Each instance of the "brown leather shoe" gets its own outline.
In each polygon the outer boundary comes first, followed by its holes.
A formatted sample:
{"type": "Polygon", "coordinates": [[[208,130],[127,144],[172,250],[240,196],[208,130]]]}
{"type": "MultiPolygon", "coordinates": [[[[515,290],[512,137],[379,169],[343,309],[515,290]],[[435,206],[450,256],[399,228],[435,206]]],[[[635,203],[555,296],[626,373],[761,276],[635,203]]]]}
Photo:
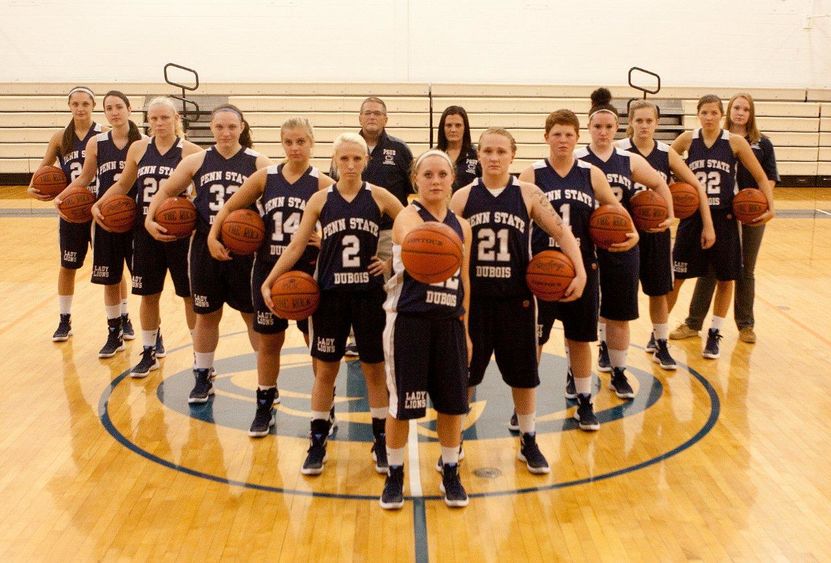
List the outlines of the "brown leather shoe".
{"type": "Polygon", "coordinates": [[[697,336],[699,335],[699,331],[693,329],[684,323],[681,323],[678,327],[669,334],[669,338],[675,340],[679,340],[697,336]]]}
{"type": "Polygon", "coordinates": [[[745,327],[740,329],[739,334],[739,338],[742,342],[749,343],[756,343],[756,336],[753,327],[745,327]]]}

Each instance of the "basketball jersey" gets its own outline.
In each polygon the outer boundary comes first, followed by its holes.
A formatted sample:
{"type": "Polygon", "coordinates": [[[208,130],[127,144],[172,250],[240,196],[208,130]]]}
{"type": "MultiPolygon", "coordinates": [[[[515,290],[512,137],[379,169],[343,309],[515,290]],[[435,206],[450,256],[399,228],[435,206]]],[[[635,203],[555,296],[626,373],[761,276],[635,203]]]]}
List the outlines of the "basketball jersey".
{"type": "Polygon", "coordinates": [[[256,163],[259,153],[249,148],[243,147],[234,155],[226,159],[217,151],[215,146],[211,146],[205,153],[204,160],[201,166],[193,177],[196,190],[196,196],[193,202],[197,210],[198,219],[196,229],[198,233],[207,235],[216,215],[230,197],[237,191],[244,181],[256,171],[256,163]]]}
{"type": "MultiPolygon", "coordinates": [[[[308,200],[318,191],[320,171],[312,165],[293,183],[289,183],[283,173],[284,164],[268,166],[267,170],[266,183],[261,198],[256,204],[265,224],[265,241],[258,253],[258,260],[274,263],[284,252],[298,228],[308,200]]],[[[309,273],[313,271],[318,252],[316,247],[309,245],[297,263],[297,268],[309,273]]]]}
{"type": "MultiPolygon", "coordinates": [[[[669,154],[670,146],[660,141],[653,141],[654,145],[652,151],[647,155],[642,154],[634,143],[628,138],[619,141],[618,146],[622,149],[634,154],[642,156],[650,165],[654,169],[659,173],[665,182],[669,183],[671,171],[669,161],[669,154]]],[[[642,184],[634,182],[634,193],[642,191],[648,188],[642,184]]]]}
{"type": "Polygon", "coordinates": [[[376,256],[381,218],[380,209],[372,196],[372,189],[381,189],[364,182],[351,202],[347,202],[339,192],[336,184],[327,188],[327,197],[320,214],[319,221],[322,227],[322,242],[316,272],[316,278],[321,290],[333,290],[361,291],[383,286],[384,276],[372,276],[368,271],[371,259],[376,256]]]}
{"type": "MultiPolygon", "coordinates": [[[[569,226],[580,247],[584,262],[594,261],[594,246],[589,235],[589,219],[597,205],[591,180],[591,164],[575,158],[571,170],[562,178],[553,168],[547,158],[533,163],[534,182],[544,193],[565,224],[569,226]]],[[[533,255],[545,250],[560,248],[555,240],[537,225],[533,225],[532,246],[533,255]]]]}
{"type": "MultiPolygon", "coordinates": [[[[63,155],[58,155],[59,164],[69,182],[75,181],[81,173],[86,155],[86,147],[89,140],[101,132],[102,126],[93,122],[87,133],[83,139],[78,138],[73,132],[74,140],[71,150],[63,155]]],[[[88,186],[91,192],[97,193],[97,176],[88,186]]]]}
{"type": "Polygon", "coordinates": [[[184,145],[184,140],[178,137],[164,155],[160,154],[157,146],[155,137],[151,137],[147,145],[146,150],[138,164],[137,179],[136,183],[138,187],[136,198],[138,207],[141,211],[141,215],[146,215],[151,201],[161,185],[168,179],[182,158],[182,149],[184,145]]]}
{"type": "Polygon", "coordinates": [[[605,175],[617,200],[628,210],[629,206],[629,201],[635,192],[631,176],[631,166],[629,154],[625,151],[615,146],[609,158],[605,161],[592,152],[589,146],[576,150],[574,157],[597,166],[605,175]]]}
{"type": "Polygon", "coordinates": [[[530,219],[518,179],[512,177],[505,189],[496,197],[483,185],[481,177],[473,181],[462,216],[468,220],[472,228],[472,247],[470,263],[471,296],[512,297],[523,296],[529,293],[525,280],[525,272],[530,256],[530,219]]]}
{"type": "MultiPolygon", "coordinates": [[[[119,149],[115,144],[112,138],[112,131],[97,134],[97,176],[98,182],[97,199],[100,199],[107,191],[119,178],[125,166],[127,153],[131,144],[128,141],[123,148],[119,149]]],[[[137,184],[132,185],[127,195],[135,197],[137,184]]]]}
{"type": "Polygon", "coordinates": [[[692,134],[692,140],[688,151],[687,164],[705,190],[709,206],[713,209],[731,209],[735,187],[736,159],[729,141],[730,137],[729,131],[723,130],[711,147],[707,147],[701,134],[701,129],[695,129],[692,134]]]}
{"type": "MultiPolygon", "coordinates": [[[[392,288],[385,303],[386,311],[417,315],[429,318],[459,318],[464,312],[463,300],[464,292],[459,269],[446,281],[432,284],[428,284],[417,281],[405,270],[401,257],[401,247],[396,243],[393,247],[393,276],[390,281],[388,287],[392,288]]],[[[462,241],[464,241],[463,230],[455,214],[449,209],[443,223],[453,229],[462,241]]],[[[417,202],[411,203],[418,211],[419,216],[426,222],[438,220],[417,202]]]]}

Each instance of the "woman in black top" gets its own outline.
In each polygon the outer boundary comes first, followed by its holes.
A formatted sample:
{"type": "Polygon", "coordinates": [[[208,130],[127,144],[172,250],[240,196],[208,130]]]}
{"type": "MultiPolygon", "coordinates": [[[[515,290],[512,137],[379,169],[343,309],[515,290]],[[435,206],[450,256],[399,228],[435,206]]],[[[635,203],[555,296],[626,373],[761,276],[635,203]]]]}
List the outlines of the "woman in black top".
{"type": "Polygon", "coordinates": [[[467,113],[463,107],[454,105],[446,108],[441,116],[438,128],[438,138],[437,149],[443,151],[449,155],[455,167],[455,178],[453,184],[453,191],[470,184],[474,179],[482,174],[482,170],[478,160],[477,152],[472,143],[469,121],[467,113]]]}

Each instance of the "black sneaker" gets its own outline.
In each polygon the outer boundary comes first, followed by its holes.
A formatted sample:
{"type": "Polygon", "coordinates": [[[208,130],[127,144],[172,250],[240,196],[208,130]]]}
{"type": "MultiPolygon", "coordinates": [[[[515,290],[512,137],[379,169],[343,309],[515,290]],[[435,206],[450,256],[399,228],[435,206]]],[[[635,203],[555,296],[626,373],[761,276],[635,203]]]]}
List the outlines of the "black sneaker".
{"type": "Polygon", "coordinates": [[[98,354],[99,358],[112,358],[116,353],[125,349],[121,332],[121,317],[117,318],[108,320],[108,337],[106,343],[100,350],[98,354]]]}
{"type": "Polygon", "coordinates": [[[674,370],[678,368],[675,360],[669,353],[667,340],[656,340],[656,349],[653,355],[653,361],[659,364],[661,368],[668,370],[674,370]]]}
{"type": "Polygon", "coordinates": [[[581,430],[588,431],[597,431],[600,427],[599,421],[593,411],[593,406],[590,395],[583,395],[581,394],[577,396],[578,407],[573,417],[578,421],[578,426],[581,430]]]}
{"type": "Polygon", "coordinates": [[[465,489],[461,483],[458,473],[458,464],[448,464],[443,467],[442,476],[442,481],[440,485],[440,489],[444,496],[444,502],[449,507],[464,507],[468,505],[469,499],[465,489]]]}
{"type": "Polygon", "coordinates": [[[625,368],[613,368],[613,373],[610,382],[609,388],[614,391],[617,397],[623,399],[630,399],[634,398],[635,394],[625,374],[625,368]]]}
{"type": "Polygon", "coordinates": [[[599,345],[598,356],[598,371],[603,372],[611,372],[612,370],[608,349],[606,342],[601,341],[599,345]]]}
{"type": "Polygon", "coordinates": [[[718,359],[720,356],[719,344],[722,336],[718,330],[714,329],[709,329],[706,344],[702,354],[703,357],[709,359],[718,359]]]}
{"type": "Polygon", "coordinates": [[[378,474],[387,474],[389,467],[387,458],[385,434],[381,434],[376,436],[371,450],[372,454],[372,458],[375,463],[375,469],[378,474]]]}
{"type": "Polygon", "coordinates": [[[328,429],[325,433],[321,434],[313,432],[307,452],[307,456],[301,469],[301,473],[305,475],[318,475],[322,473],[324,468],[324,464],[327,460],[326,444],[328,433],[328,429]]]}
{"type": "Polygon", "coordinates": [[[650,353],[654,353],[657,349],[656,340],[654,336],[654,333],[650,333],[650,338],[645,348],[645,352],[650,353]]]}
{"type": "Polygon", "coordinates": [[[53,342],[62,342],[67,341],[72,334],[71,323],[71,314],[61,314],[58,327],[53,334],[52,339],[53,342]]]}
{"type": "Polygon", "coordinates": [[[210,396],[214,394],[212,382],[213,378],[210,369],[195,369],[194,372],[195,382],[194,386],[189,395],[188,403],[204,403],[208,401],[210,396]]]}
{"type": "Polygon", "coordinates": [[[515,410],[512,414],[507,427],[511,432],[519,432],[520,428],[518,422],[518,418],[515,410]]]}
{"type": "Polygon", "coordinates": [[[521,435],[520,440],[520,449],[517,456],[519,460],[525,462],[528,471],[534,474],[546,474],[550,472],[549,464],[537,445],[535,433],[526,433],[521,435]]]}
{"type": "Polygon", "coordinates": [[[567,372],[566,385],[564,395],[566,399],[572,400],[576,399],[577,395],[576,386],[574,376],[570,367],[567,372]]]}
{"type": "Polygon", "coordinates": [[[122,331],[122,336],[124,340],[131,340],[135,339],[135,332],[131,322],[129,318],[128,314],[121,315],[122,331]]]}
{"type": "Polygon", "coordinates": [[[157,334],[154,349],[155,347],[155,354],[157,358],[164,358],[166,355],[166,350],[164,345],[163,338],[159,327],[157,334]]]}
{"type": "Polygon", "coordinates": [[[358,359],[359,355],[358,349],[356,344],[354,340],[347,343],[345,347],[345,351],[344,355],[351,360],[358,359]]]}
{"type": "Polygon", "coordinates": [[[330,410],[329,421],[330,426],[329,427],[328,436],[333,436],[336,432],[338,427],[338,423],[335,414],[335,409],[333,405],[330,410]]]}
{"type": "Polygon", "coordinates": [[[133,367],[130,373],[130,377],[135,378],[143,378],[149,375],[150,371],[156,370],[160,367],[155,352],[154,347],[150,346],[144,346],[141,359],[137,365],[133,367]]]}
{"type": "Polygon", "coordinates": [[[403,466],[391,466],[388,471],[383,491],[379,501],[381,508],[389,510],[396,510],[402,508],[404,503],[403,489],[404,481],[404,470],[403,466]]]}
{"type": "MultiPolygon", "coordinates": [[[[443,469],[443,461],[441,453],[438,458],[436,463],[435,468],[437,472],[441,473],[443,469]]],[[[464,459],[465,455],[463,447],[463,440],[459,447],[459,454],[458,461],[460,462],[464,459]]]]}
{"type": "Polygon", "coordinates": [[[257,407],[255,417],[248,432],[249,437],[263,437],[268,435],[271,427],[275,425],[275,416],[273,410],[273,400],[277,387],[264,390],[256,389],[256,399],[257,407]]]}
{"type": "Polygon", "coordinates": [[[278,390],[275,386],[275,394],[273,398],[273,404],[275,405],[280,404],[281,400],[280,398],[279,389],[278,390]]]}

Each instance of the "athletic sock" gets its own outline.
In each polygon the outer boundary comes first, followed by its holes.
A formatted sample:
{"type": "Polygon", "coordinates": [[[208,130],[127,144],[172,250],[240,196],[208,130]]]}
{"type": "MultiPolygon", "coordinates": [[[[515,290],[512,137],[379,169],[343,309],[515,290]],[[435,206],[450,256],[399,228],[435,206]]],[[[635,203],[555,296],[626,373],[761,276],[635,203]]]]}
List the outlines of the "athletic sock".
{"type": "Polygon", "coordinates": [[[59,313],[62,315],[67,315],[71,314],[72,300],[73,302],[73,295],[58,295],[59,307],[59,313]]]}
{"type": "Polygon", "coordinates": [[[609,353],[610,361],[613,368],[626,368],[627,356],[627,350],[616,350],[610,348],[609,353]]]}
{"type": "Polygon", "coordinates": [[[530,414],[523,415],[521,414],[517,414],[517,418],[519,427],[522,434],[533,433],[535,432],[535,412],[530,414]]]}
{"type": "Polygon", "coordinates": [[[574,377],[576,392],[581,395],[591,395],[591,383],[592,379],[591,376],[587,377],[574,377]]]}
{"type": "Polygon", "coordinates": [[[194,352],[195,359],[195,363],[196,369],[209,369],[213,367],[214,359],[214,352],[210,352],[204,353],[194,352]]]}
{"type": "Polygon", "coordinates": [[[116,319],[121,317],[121,309],[120,305],[105,305],[106,316],[108,320],[116,319]]]}
{"type": "Polygon", "coordinates": [[[669,334],[669,323],[663,323],[661,324],[653,324],[653,335],[656,340],[668,340],[669,334]]]}
{"type": "MultiPolygon", "coordinates": [[[[443,465],[454,464],[458,464],[459,460],[459,446],[445,447],[441,445],[441,456],[443,465]]],[[[393,464],[390,460],[390,465],[394,465],[393,464]]]]}
{"type": "Polygon", "coordinates": [[[143,347],[151,347],[155,346],[157,335],[158,330],[142,330],[142,343],[143,347]]]}
{"type": "Polygon", "coordinates": [[[720,331],[720,330],[725,319],[726,318],[715,316],[715,314],[712,318],[712,320],[711,329],[715,330],[720,331]]]}
{"type": "Polygon", "coordinates": [[[393,448],[387,447],[388,466],[403,466],[406,447],[398,448],[393,448]]]}
{"type": "Polygon", "coordinates": [[[606,342],[606,323],[604,322],[599,322],[598,325],[598,332],[599,340],[602,342],[606,342]]]}

